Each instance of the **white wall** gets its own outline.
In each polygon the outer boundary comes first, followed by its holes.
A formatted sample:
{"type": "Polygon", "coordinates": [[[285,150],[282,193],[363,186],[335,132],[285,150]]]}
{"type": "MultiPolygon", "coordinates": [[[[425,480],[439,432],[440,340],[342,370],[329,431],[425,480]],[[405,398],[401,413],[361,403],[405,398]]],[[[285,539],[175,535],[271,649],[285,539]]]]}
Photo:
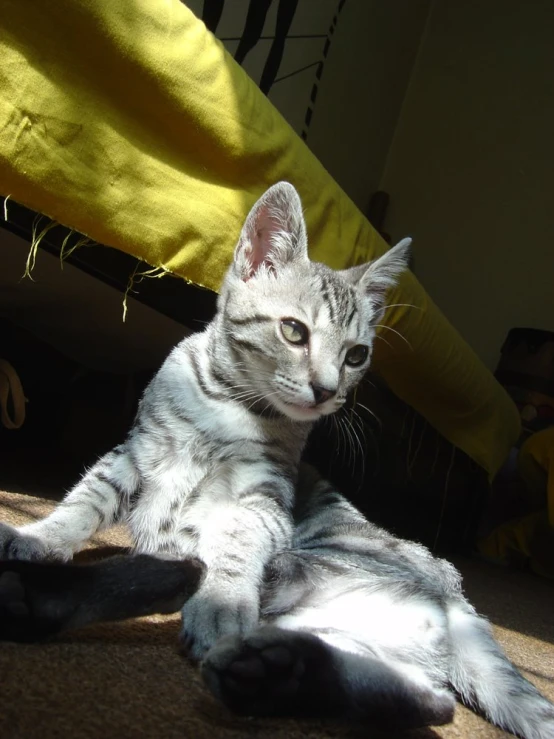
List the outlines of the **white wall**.
{"type": "Polygon", "coordinates": [[[335,179],[361,209],[365,210],[372,194],[378,188],[429,10],[429,0],[347,0],[342,12],[325,67],[308,139],[309,146],[335,179]]]}
{"type": "Polygon", "coordinates": [[[554,329],[554,2],[550,0],[436,0],[407,93],[381,185],[391,194],[392,201],[387,226],[395,239],[409,233],[415,237],[415,272],[439,306],[489,366],[495,367],[506,332],[515,325],[554,329]]]}
{"type": "MultiPolygon", "coordinates": [[[[371,195],[378,187],[430,5],[430,0],[346,0],[330,45],[307,139],[308,145],[340,185],[363,211],[371,195]]],[[[327,34],[338,5],[338,0],[300,0],[289,32],[281,67],[268,97],[299,135],[302,131],[317,67],[312,66],[295,75],[298,70],[321,60],[327,34]]],[[[226,0],[216,34],[233,56],[244,27],[249,0],[226,0]]],[[[268,12],[262,38],[245,59],[244,70],[258,83],[271,43],[279,1],[273,0],[268,12]]],[[[202,17],[203,0],[184,0],[194,13],[202,17]]]]}

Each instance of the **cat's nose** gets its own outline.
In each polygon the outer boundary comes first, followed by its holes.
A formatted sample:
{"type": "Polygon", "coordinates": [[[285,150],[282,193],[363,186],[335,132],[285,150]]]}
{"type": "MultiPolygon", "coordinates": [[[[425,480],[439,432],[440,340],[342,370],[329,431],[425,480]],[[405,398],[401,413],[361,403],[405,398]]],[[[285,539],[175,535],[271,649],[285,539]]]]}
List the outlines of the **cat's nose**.
{"type": "Polygon", "coordinates": [[[314,397],[315,403],[316,405],[320,405],[328,400],[336,394],[336,390],[332,390],[318,384],[314,383],[310,383],[314,397]]]}

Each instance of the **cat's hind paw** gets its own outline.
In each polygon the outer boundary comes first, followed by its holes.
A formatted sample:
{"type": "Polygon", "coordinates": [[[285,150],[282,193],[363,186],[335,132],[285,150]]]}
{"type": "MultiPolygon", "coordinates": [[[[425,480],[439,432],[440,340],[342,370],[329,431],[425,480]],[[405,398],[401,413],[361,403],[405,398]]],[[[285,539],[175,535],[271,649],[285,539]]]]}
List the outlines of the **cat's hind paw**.
{"type": "Polygon", "coordinates": [[[78,598],[71,587],[71,583],[64,576],[64,566],[30,562],[0,560],[0,641],[31,642],[39,641],[55,635],[64,629],[73,615],[78,598]]]}
{"type": "Polygon", "coordinates": [[[27,617],[29,614],[29,608],[25,599],[25,589],[18,573],[10,570],[7,570],[0,573],[0,613],[5,612],[15,617],[27,617]]]}
{"type": "Polygon", "coordinates": [[[317,638],[307,634],[299,634],[272,627],[262,627],[246,638],[234,637],[225,637],[208,653],[201,669],[203,677],[211,692],[233,711],[241,714],[263,716],[325,714],[330,706],[325,706],[326,696],[318,691],[322,686],[320,679],[329,668],[329,658],[325,645],[317,638]]]}
{"type": "Polygon", "coordinates": [[[0,640],[4,641],[27,642],[37,641],[45,636],[44,626],[35,620],[24,583],[20,573],[11,569],[9,563],[0,562],[0,640]]]}

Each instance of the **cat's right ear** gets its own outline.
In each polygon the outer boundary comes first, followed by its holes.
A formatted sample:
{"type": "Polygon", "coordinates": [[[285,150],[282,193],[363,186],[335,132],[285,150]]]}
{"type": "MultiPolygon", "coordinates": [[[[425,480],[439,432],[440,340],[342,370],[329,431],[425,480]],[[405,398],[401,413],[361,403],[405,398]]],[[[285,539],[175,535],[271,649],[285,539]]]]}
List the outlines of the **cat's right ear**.
{"type": "Polygon", "coordinates": [[[252,208],[243,227],[235,252],[234,261],[235,271],[243,281],[247,281],[262,269],[277,272],[280,266],[295,261],[308,259],[306,227],[300,198],[295,188],[288,182],[279,182],[268,189],[252,208]]]}

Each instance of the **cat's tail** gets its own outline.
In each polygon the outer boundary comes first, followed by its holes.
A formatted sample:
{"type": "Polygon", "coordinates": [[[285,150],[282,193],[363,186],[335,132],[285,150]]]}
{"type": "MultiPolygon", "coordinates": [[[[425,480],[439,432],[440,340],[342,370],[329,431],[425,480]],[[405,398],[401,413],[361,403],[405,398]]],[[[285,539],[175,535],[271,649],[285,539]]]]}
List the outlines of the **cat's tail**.
{"type": "Polygon", "coordinates": [[[483,714],[494,724],[525,739],[554,739],[554,705],[544,698],[534,686],[524,678],[506,656],[495,640],[489,622],[477,615],[470,605],[457,602],[448,607],[448,616],[452,645],[453,658],[450,679],[451,684],[465,704],[483,714]]]}

